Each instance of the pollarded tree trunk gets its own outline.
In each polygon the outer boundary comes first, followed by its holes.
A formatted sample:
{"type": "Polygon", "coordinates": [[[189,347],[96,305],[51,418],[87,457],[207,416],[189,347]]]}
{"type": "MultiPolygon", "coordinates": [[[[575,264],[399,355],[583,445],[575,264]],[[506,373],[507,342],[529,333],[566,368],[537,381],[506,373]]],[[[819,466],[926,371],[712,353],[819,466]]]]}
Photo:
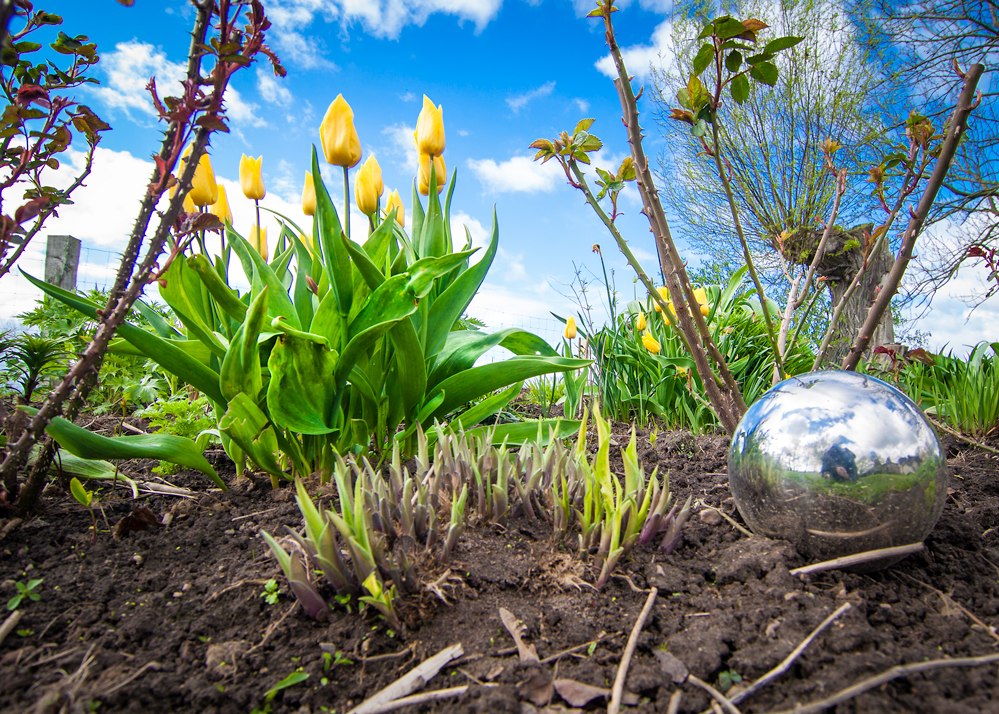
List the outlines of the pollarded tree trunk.
{"type": "MultiPolygon", "coordinates": [[[[864,249],[873,228],[873,224],[865,224],[848,231],[834,228],[829,237],[822,259],[817,267],[816,274],[828,287],[831,304],[829,317],[842,299],[854,278],[860,271],[864,263],[864,249]]],[[[882,249],[879,254],[868,259],[869,264],[860,284],[844,310],[827,352],[823,367],[838,369],[868,313],[893,262],[887,249],[882,249]]],[[[810,265],[822,232],[800,231],[783,243],[784,257],[793,262],[810,265]]],[[[888,310],[877,329],[869,346],[869,351],[881,345],[894,343],[893,318],[888,310]]]]}

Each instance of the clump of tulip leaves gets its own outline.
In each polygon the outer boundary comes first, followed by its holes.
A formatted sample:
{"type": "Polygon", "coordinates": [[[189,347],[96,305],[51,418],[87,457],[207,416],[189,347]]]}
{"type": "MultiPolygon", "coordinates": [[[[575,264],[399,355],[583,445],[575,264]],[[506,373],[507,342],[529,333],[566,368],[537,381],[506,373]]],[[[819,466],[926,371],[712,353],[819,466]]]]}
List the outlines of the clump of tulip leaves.
{"type": "Polygon", "coordinates": [[[660,480],[656,471],[648,476],[638,461],[635,433],[623,452],[624,480],[609,469],[610,426],[594,407],[598,449],[591,462],[587,460],[585,417],[580,426],[575,447],[566,447],[559,439],[542,446],[542,434],[516,451],[497,438],[498,426],[466,432],[437,427],[431,439],[418,430],[413,473],[403,464],[397,443],[384,475],[376,471],[365,457],[337,457],[332,477],[337,492],[335,508],[318,509],[301,480],[296,480],[297,500],[304,522],[304,534],[290,529],[285,540],[261,532],[279,562],[299,602],[310,616],[320,621],[328,615],[330,605],[308,573],[321,572],[336,601],[350,607],[364,603],[376,609],[395,628],[402,627],[396,601],[426,589],[447,602],[445,588],[456,579],[449,571],[426,584],[418,577],[417,564],[436,571],[447,565],[461,533],[470,522],[504,525],[513,517],[551,522],[558,540],[567,541],[577,529],[579,554],[591,562],[596,589],[602,588],[618,564],[637,546],[662,535],[660,550],[667,555],[679,544],[683,527],[691,512],[690,499],[680,508],[674,503],[667,479],[660,480]]]}
{"type": "MultiPolygon", "coordinates": [[[[495,215],[488,246],[482,258],[473,264],[470,235],[463,250],[454,250],[449,208],[456,183],[453,174],[443,208],[433,183],[425,211],[414,187],[412,235],[407,235],[392,212],[375,222],[364,240],[355,242],[345,232],[321,175],[314,146],[311,169],[317,200],[311,239],[285,224],[272,260],[267,261],[229,224],[225,225],[221,255],[177,253],[160,279],[160,293],[185,328],[181,333],[140,303],[136,305],[156,332],[123,324],[113,349],[145,355],[207,396],[212,402],[223,447],[241,471],[247,460],[277,481],[299,475],[333,472],[339,454],[377,452],[385,457],[398,442],[404,454],[413,454],[417,427],[425,430],[481,399],[457,418],[466,430],[500,410],[519,393],[521,381],[543,374],[578,370],[589,362],[560,357],[542,338],[518,328],[489,333],[456,329],[488,271],[499,245],[495,215]],[[497,345],[515,355],[505,361],[475,366],[476,359],[497,345]],[[230,275],[240,268],[252,287],[244,294],[232,288],[230,275]]],[[[99,306],[58,288],[33,280],[44,292],[93,317],[99,306]]],[[[494,435],[514,441],[535,436],[536,425],[513,424],[494,435]]],[[[573,433],[575,422],[546,422],[541,435],[546,439],[573,433]]],[[[72,451],[71,438],[60,442],[72,451]]]]}

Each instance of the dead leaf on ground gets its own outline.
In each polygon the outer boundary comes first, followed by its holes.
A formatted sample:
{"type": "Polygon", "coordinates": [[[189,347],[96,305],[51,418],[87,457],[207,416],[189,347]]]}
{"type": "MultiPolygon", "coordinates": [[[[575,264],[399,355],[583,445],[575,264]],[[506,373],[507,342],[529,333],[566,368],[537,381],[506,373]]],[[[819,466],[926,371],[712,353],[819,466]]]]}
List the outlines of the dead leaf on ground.
{"type": "MultiPolygon", "coordinates": [[[[582,707],[600,696],[609,700],[612,695],[612,690],[585,684],[574,679],[559,679],[554,681],[554,687],[560,696],[573,707],[582,707]]],[[[627,705],[632,706],[639,704],[639,697],[635,694],[625,690],[622,702],[627,705]]]]}
{"type": "Polygon", "coordinates": [[[502,623],[514,640],[517,647],[520,660],[523,663],[536,663],[540,661],[534,646],[526,643],[522,640],[522,635],[526,630],[525,625],[509,611],[504,608],[499,608],[499,612],[502,623]]]}
{"type": "Polygon", "coordinates": [[[116,540],[120,540],[131,532],[141,532],[153,527],[159,526],[159,521],[151,509],[145,506],[142,506],[133,510],[132,513],[124,517],[118,522],[113,530],[112,536],[116,540]]]}

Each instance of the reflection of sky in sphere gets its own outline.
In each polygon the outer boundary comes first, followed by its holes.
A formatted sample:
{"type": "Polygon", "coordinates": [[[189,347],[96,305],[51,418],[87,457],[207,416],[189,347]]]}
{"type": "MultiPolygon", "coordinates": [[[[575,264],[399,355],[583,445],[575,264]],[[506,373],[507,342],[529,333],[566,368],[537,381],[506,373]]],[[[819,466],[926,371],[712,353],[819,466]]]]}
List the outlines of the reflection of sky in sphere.
{"type": "Polygon", "coordinates": [[[743,438],[752,440],[756,449],[771,457],[785,468],[793,471],[817,473],[822,471],[822,455],[836,444],[855,454],[857,467],[861,475],[882,464],[912,457],[924,458],[935,453],[937,439],[917,407],[899,391],[878,379],[852,372],[815,372],[788,379],[773,388],[750,408],[740,424],[739,432],[745,432],[743,438]]]}

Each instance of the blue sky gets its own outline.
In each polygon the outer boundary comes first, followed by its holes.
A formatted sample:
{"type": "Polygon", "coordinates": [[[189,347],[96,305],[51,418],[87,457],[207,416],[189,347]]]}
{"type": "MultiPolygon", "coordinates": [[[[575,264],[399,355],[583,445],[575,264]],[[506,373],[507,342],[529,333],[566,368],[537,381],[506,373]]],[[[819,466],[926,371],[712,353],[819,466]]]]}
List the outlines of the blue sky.
{"type": "MultiPolygon", "coordinates": [[[[387,189],[400,189],[408,218],[416,159],[411,139],[424,93],[443,108],[448,143],[444,156],[449,174],[459,171],[451,218],[469,228],[478,245],[486,238],[494,204],[499,218],[501,251],[473,308],[493,328],[521,322],[541,331],[554,329],[546,311],[568,312],[574,261],[594,280],[601,267],[590,246],[600,243],[624,301],[633,297],[633,277],[600,223],[553,162],[543,167],[530,161],[532,140],[570,130],[581,117],[595,117],[593,129],[606,143],[596,163],[615,169],[628,150],[617,97],[609,76],[601,22],[583,17],[590,8],[588,1],[546,0],[264,0],[273,25],[267,37],[289,72],[287,79],[274,78],[268,65],[259,64],[235,74],[228,103],[232,133],[216,136],[210,153],[217,178],[227,187],[237,229],[248,232],[252,205],[237,188],[240,155],[264,156],[265,205],[297,217],[302,180],[325,108],[340,92],[352,106],[365,157],[377,156],[387,189]]],[[[162,93],[185,64],[194,12],[184,0],[140,0],[130,9],[110,0],[52,0],[39,5],[64,17],[64,32],[89,35],[103,56],[95,74],[103,84],[78,95],[114,128],[106,134],[87,187],[50,227],[50,232],[75,234],[87,246],[113,251],[122,247],[151,167],[148,156],[159,147],[160,132],[142,87],[155,74],[162,93]]],[[[615,15],[615,25],[631,71],[642,81],[669,36],[665,0],[640,0],[615,15]]],[[[966,326],[963,306],[945,297],[925,323],[934,332],[933,346],[999,338],[994,327],[999,316],[993,306],[980,307],[966,326]]],[[[657,272],[652,239],[635,190],[629,187],[619,203],[625,214],[617,223],[650,273],[657,272]]],[[[655,156],[661,139],[654,121],[643,101],[648,155],[655,156]]],[[[598,319],[603,316],[603,287],[593,284],[590,295],[598,319]]],[[[343,190],[331,170],[328,183],[334,197],[343,190]]]]}

